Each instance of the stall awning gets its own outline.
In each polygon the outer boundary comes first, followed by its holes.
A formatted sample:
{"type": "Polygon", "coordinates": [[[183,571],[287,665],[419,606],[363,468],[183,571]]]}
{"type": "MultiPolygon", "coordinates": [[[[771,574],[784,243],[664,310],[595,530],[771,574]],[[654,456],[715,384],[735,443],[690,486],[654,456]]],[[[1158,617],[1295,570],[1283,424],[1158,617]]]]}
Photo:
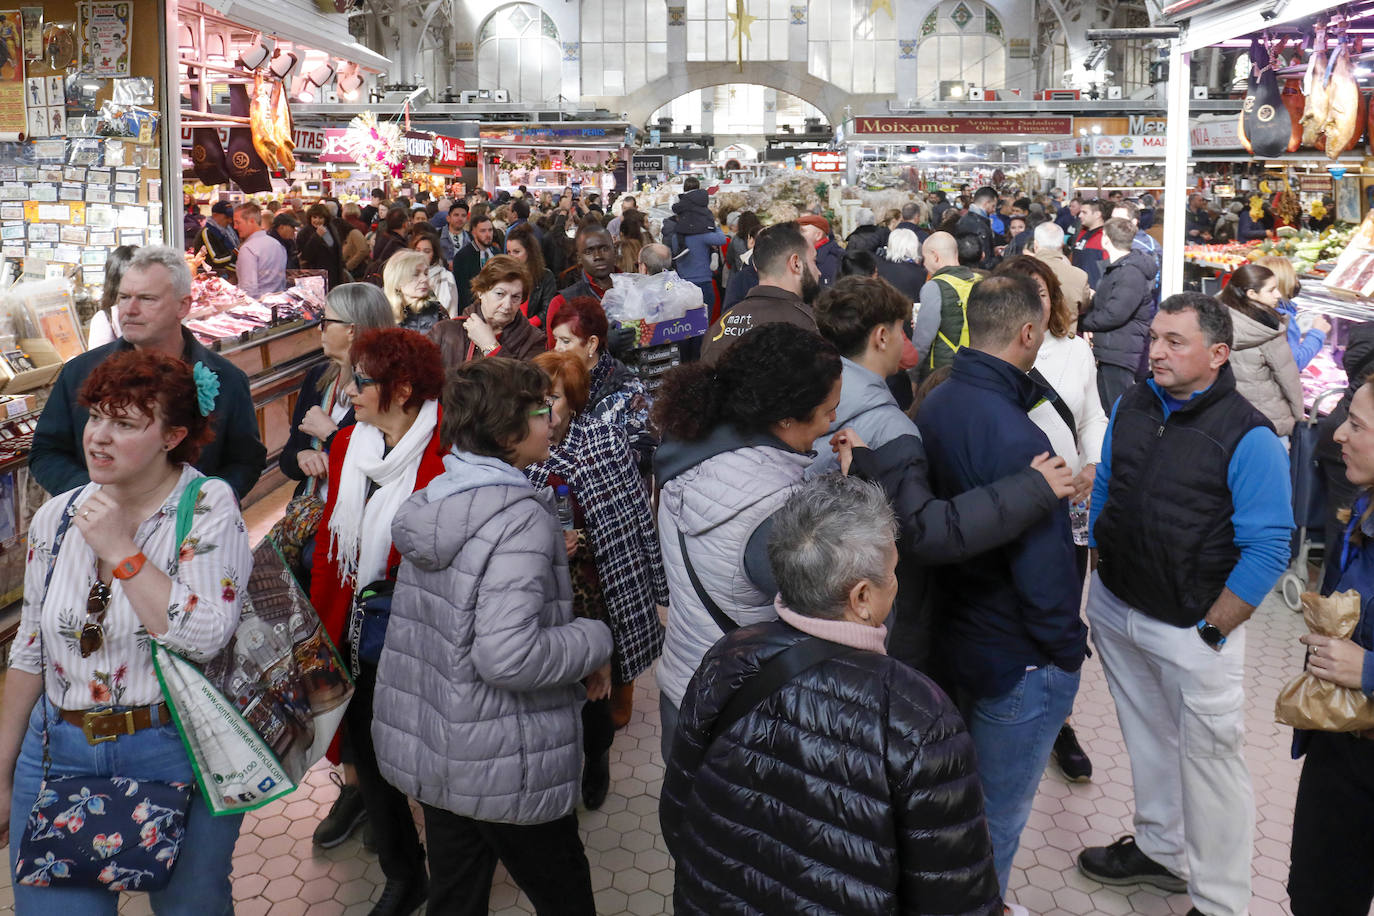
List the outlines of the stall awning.
{"type": "Polygon", "coordinates": [[[328,53],[346,61],[351,61],[375,71],[387,71],[391,65],[390,60],[355,41],[349,32],[346,15],[322,12],[313,0],[201,0],[201,2],[182,2],[181,9],[203,8],[207,12],[215,13],[247,28],[258,30],[282,40],[328,53]]]}
{"type": "Polygon", "coordinates": [[[1266,28],[1326,12],[1339,5],[1335,0],[1289,0],[1285,3],[1259,2],[1252,0],[1179,0],[1166,6],[1163,13],[1167,19],[1187,26],[1180,40],[1183,53],[1189,53],[1239,37],[1260,33],[1266,28]],[[1277,13],[1271,18],[1265,18],[1266,14],[1277,9],[1277,13]]]}

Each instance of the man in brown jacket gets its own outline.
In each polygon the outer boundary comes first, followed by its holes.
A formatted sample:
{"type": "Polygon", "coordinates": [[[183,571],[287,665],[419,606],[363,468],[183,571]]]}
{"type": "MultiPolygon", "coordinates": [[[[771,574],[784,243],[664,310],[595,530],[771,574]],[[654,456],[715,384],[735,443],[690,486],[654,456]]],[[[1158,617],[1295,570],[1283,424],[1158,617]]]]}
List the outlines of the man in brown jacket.
{"type": "Polygon", "coordinates": [[[811,331],[817,331],[811,304],[820,289],[820,276],[816,262],[816,251],[804,236],[798,223],[790,221],[771,226],[759,233],[755,242],[752,261],[759,274],[759,282],[744,299],[722,314],[706,333],[701,356],[702,362],[713,363],[736,340],[761,325],[773,322],[786,322],[811,331]]]}
{"type": "Polygon", "coordinates": [[[1065,238],[1063,229],[1054,222],[1043,222],[1034,231],[1034,256],[1048,265],[1054,273],[1060,284],[1065,303],[1076,318],[1092,303],[1092,292],[1086,272],[1070,262],[1063,248],[1065,238]]]}

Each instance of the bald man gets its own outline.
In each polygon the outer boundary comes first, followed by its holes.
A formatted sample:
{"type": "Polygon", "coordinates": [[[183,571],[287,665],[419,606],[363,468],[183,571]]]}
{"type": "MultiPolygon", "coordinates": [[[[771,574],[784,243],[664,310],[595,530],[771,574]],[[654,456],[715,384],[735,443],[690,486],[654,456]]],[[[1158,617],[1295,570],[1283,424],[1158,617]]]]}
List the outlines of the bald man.
{"type": "Polygon", "coordinates": [[[979,277],[972,270],[959,264],[957,243],[953,236],[944,232],[935,232],[922,245],[923,262],[930,278],[922,287],[912,342],[920,356],[920,375],[923,379],[934,370],[952,363],[955,351],[969,344],[965,317],[969,294],[979,277]]]}
{"type": "Polygon", "coordinates": [[[646,275],[654,275],[669,269],[672,264],[672,256],[671,251],[666,245],[654,243],[643,246],[638,259],[638,273],[646,275]]]}

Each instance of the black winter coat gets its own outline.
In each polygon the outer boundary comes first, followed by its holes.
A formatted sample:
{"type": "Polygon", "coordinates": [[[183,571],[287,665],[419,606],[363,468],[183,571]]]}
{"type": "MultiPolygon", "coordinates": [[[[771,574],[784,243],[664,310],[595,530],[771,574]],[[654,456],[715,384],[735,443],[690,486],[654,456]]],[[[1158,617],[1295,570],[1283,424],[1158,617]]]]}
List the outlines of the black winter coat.
{"type": "Polygon", "coordinates": [[[900,436],[875,448],[854,448],[851,474],[882,485],[893,505],[899,526],[898,595],[887,624],[890,631],[888,654],[949,687],[953,681],[932,649],[935,636],[935,584],[930,574],[933,567],[965,561],[1011,542],[1061,505],[1044,476],[1029,466],[1002,479],[943,500],[933,493],[926,450],[919,436],[900,436]]]}
{"type": "Polygon", "coordinates": [[[996,239],[989,217],[970,211],[962,216],[956,226],[956,235],[970,234],[976,235],[979,239],[982,252],[981,259],[977,267],[984,270],[993,270],[1001,260],[995,253],[996,239]]]}
{"type": "Polygon", "coordinates": [[[707,654],[684,694],[676,740],[663,785],[660,815],[668,850],[676,859],[675,911],[680,916],[754,913],[773,914],[998,914],[1002,912],[972,741],[951,702],[930,680],[888,656],[858,651],[814,665],[772,694],[706,748],[704,737],[738,687],[774,656],[806,636],[786,624],[776,621],[742,628],[721,639],[707,654]]]}
{"type": "MultiPolygon", "coordinates": [[[[881,255],[877,260],[877,269],[879,277],[887,281],[901,292],[905,298],[914,303],[919,301],[921,289],[928,279],[927,271],[920,261],[891,261],[881,255]]],[[[911,320],[909,315],[905,324],[911,320]]]]}
{"type": "Polygon", "coordinates": [[[1092,306],[1079,317],[1079,329],[1093,332],[1093,353],[1098,362],[1138,371],[1141,363],[1141,355],[1148,346],[1149,329],[1154,310],[1154,286],[1156,267],[1153,257],[1140,250],[1133,250],[1116,263],[1105,263],[1092,306]]]}

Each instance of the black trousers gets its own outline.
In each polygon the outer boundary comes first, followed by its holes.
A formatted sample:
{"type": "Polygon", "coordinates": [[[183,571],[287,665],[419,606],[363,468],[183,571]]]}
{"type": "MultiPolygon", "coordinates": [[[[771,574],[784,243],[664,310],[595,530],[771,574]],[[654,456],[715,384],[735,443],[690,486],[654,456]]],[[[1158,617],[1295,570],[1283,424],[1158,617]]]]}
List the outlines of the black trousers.
{"type": "Polygon", "coordinates": [[[611,701],[608,699],[586,702],[582,709],[584,757],[589,761],[595,760],[608,751],[613,743],[615,731],[612,719],[611,701]]]}
{"type": "Polygon", "coordinates": [[[428,916],[487,916],[495,866],[499,860],[534,906],[537,916],[596,916],[588,862],[580,837],[575,813],[539,825],[516,825],[480,821],[422,804],[430,858],[437,866],[432,869],[427,911],[428,916]]]}
{"type": "Polygon", "coordinates": [[[379,771],[371,731],[377,668],[363,661],[355,680],[355,693],[345,714],[346,738],[357,775],[359,788],[372,830],[380,864],[387,879],[404,882],[418,881],[423,877],[425,856],[406,795],[385,781],[379,771]]]}
{"type": "Polygon", "coordinates": [[[1294,916],[1366,916],[1374,899],[1374,741],[1342,733],[1312,732],[1298,787],[1294,816],[1288,889],[1294,916]]]}

